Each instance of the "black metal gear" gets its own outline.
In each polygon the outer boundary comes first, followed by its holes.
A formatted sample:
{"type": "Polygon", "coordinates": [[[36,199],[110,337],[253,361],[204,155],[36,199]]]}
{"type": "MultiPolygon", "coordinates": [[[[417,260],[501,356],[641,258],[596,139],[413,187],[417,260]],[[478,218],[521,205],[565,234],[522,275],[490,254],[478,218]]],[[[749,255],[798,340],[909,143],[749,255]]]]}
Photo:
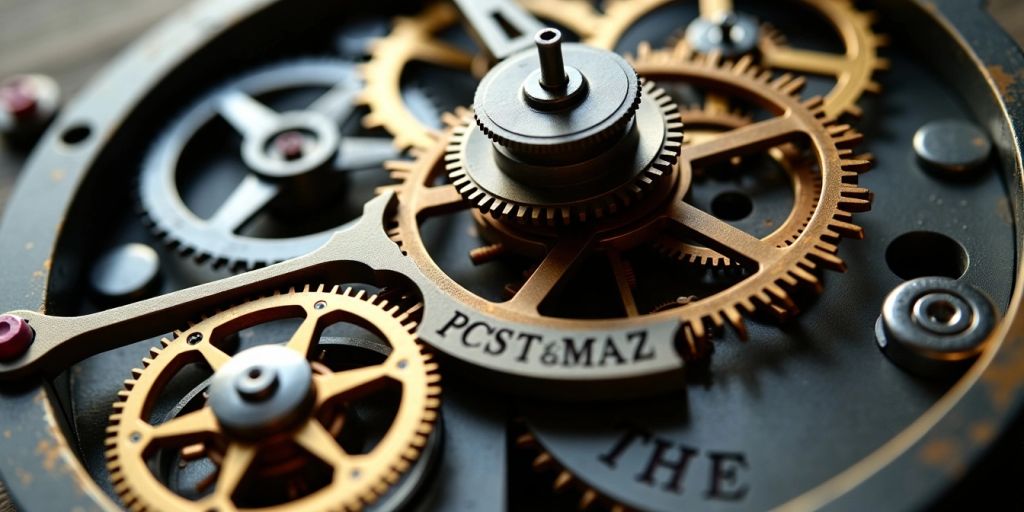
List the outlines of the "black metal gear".
{"type": "Polygon", "coordinates": [[[642,100],[636,115],[636,124],[661,124],[664,128],[652,138],[650,130],[638,129],[640,136],[638,156],[625,165],[632,166],[631,173],[618,173],[582,187],[562,188],[556,191],[526,187],[502,173],[491,157],[491,142],[473,123],[472,113],[465,111],[455,117],[458,121],[447,155],[449,178],[463,196],[481,211],[497,218],[505,218],[521,223],[539,225],[566,225],[611,215],[637,202],[657,186],[662,177],[669,175],[679,155],[683,134],[677,107],[666,93],[649,81],[642,84],[642,100]]]}
{"type": "MultiPolygon", "coordinates": [[[[141,209],[154,233],[183,255],[220,267],[242,270],[264,266],[308,253],[322,245],[339,226],[360,212],[346,212],[339,195],[358,182],[369,194],[379,183],[361,184],[377,176],[350,171],[379,170],[383,162],[400,154],[389,137],[361,136],[355,100],[362,87],[355,64],[341,60],[310,58],[275,64],[238,77],[192,104],[161,136],[145,158],[140,175],[138,192],[141,209]],[[203,137],[213,130],[220,117],[241,134],[241,158],[228,154],[206,161],[201,170],[184,156],[191,145],[201,145],[203,137]],[[245,174],[229,193],[223,189],[241,174],[245,174]],[[262,102],[272,103],[286,112],[277,112],[262,102]],[[197,188],[202,188],[200,201],[195,199],[197,188]],[[260,229],[249,229],[258,220],[260,229]],[[281,93],[294,94],[286,99],[281,93]]],[[[232,133],[225,138],[227,147],[236,143],[232,133]]],[[[387,179],[381,170],[380,182],[387,179]]]]}

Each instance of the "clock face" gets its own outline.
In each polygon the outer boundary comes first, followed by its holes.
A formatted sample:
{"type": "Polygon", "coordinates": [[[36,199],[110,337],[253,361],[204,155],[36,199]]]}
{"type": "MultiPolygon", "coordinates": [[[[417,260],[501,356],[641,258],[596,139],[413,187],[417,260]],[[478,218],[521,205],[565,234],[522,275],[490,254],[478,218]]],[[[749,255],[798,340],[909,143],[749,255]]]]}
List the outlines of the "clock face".
{"type": "Polygon", "coordinates": [[[0,396],[0,476],[18,509],[242,510],[591,510],[912,509],[972,503],[980,480],[999,481],[998,439],[1014,436],[1020,389],[1020,145],[1016,137],[1024,55],[980,8],[953,1],[790,0],[786,1],[554,0],[342,3],[206,0],[180,10],[121,56],[60,116],[35,149],[0,226],[0,396]]]}

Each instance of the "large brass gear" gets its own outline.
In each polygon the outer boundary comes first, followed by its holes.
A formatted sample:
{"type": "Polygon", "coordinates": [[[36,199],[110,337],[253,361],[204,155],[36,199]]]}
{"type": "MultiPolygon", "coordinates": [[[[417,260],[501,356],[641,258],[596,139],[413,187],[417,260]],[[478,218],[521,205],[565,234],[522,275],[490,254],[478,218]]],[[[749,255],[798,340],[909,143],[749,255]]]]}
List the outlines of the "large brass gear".
{"type": "Polygon", "coordinates": [[[678,107],[665,92],[649,81],[642,84],[644,108],[652,107],[655,117],[659,115],[665,128],[662,142],[649,163],[637,169],[633,175],[613,188],[578,198],[561,198],[554,200],[547,194],[524,194],[520,188],[515,189],[517,197],[509,197],[478,182],[474,177],[467,154],[468,140],[473,134],[475,125],[472,113],[462,112],[459,124],[453,129],[454,136],[447,149],[446,161],[450,179],[464,197],[481,211],[495,218],[510,219],[518,223],[552,225],[562,225],[602,218],[619,212],[644,199],[654,189],[665,186],[663,182],[671,175],[683,141],[683,126],[679,121],[678,107]]]}
{"type": "MultiPolygon", "coordinates": [[[[888,44],[888,38],[873,31],[872,27],[877,19],[874,13],[858,10],[852,0],[797,0],[821,15],[836,32],[845,46],[845,53],[837,54],[793,48],[787,45],[785,37],[776,29],[769,25],[764,25],[758,45],[757,64],[765,69],[831,77],[835,79],[835,87],[825,96],[824,110],[828,119],[837,119],[844,114],[860,116],[862,111],[857,102],[865,92],[878,93],[882,88],[874,79],[874,73],[889,68],[889,61],[878,54],[878,49],[888,44]]],[[[652,11],[678,0],[609,0],[599,24],[593,31],[593,36],[587,39],[587,43],[600,48],[613,49],[628,29],[652,11]]],[[[685,45],[685,38],[681,38],[679,43],[685,45]]]]}
{"type": "MultiPolygon", "coordinates": [[[[460,19],[457,9],[448,2],[435,2],[416,16],[395,18],[390,34],[372,43],[369,60],[361,68],[366,84],[358,101],[370,110],[362,121],[367,128],[383,128],[393,136],[397,146],[404,149],[411,147],[426,148],[433,143],[432,130],[412,114],[402,99],[401,86],[402,73],[410,62],[419,61],[451,69],[470,71],[474,66],[474,56],[437,39],[436,34],[457,24],[460,19]]],[[[586,0],[521,0],[520,3],[536,16],[551,21],[569,29],[582,37],[590,36],[598,15],[586,0]]]]}
{"type": "Polygon", "coordinates": [[[445,171],[445,151],[462,123],[458,116],[447,116],[450,127],[414,161],[394,162],[389,167],[401,184],[396,187],[399,199],[390,235],[429,278],[448,293],[447,298],[484,316],[497,316],[503,320],[577,332],[620,328],[631,322],[639,324],[678,321],[677,335],[682,356],[690,359],[706,354],[711,333],[728,324],[745,337],[743,314],[762,309],[796,313],[790,291],[806,283],[820,290],[819,267],[843,271],[844,261],[837,255],[839,238],[863,236],[861,228],[852,223],[852,212],[869,208],[869,191],[856,186],[857,175],[870,167],[870,160],[855,157],[851,148],[862,138],[848,126],[828,122],[820,97],[802,102],[797,95],[804,81],[788,75],[772,80],[771,74],[754,67],[749,57],[732,64],[680,50],[655,52],[643,45],[632,63],[641,76],[655,80],[690,82],[714,90],[729,90],[778,116],[728,133],[709,142],[684,148],[668,200],[640,208],[609,224],[595,223],[581,225],[572,232],[546,236],[478,215],[491,257],[508,249],[540,259],[524,283],[506,303],[483,299],[462,287],[437,266],[423,240],[418,225],[428,217],[450,213],[472,207],[452,183],[436,184],[445,171]],[[817,208],[798,238],[783,247],[767,244],[684,202],[693,166],[779,145],[795,135],[811,141],[811,152],[821,170],[822,188],[817,208]],[[755,270],[744,281],[715,294],[669,310],[640,310],[637,305],[630,267],[623,260],[623,252],[666,232],[665,225],[697,236],[717,250],[725,250],[754,263],[755,270]],[[598,251],[606,254],[620,292],[625,318],[574,319],[541,315],[539,308],[583,257],[598,251]]]}
{"type": "Polygon", "coordinates": [[[253,507],[237,505],[234,494],[272,450],[290,442],[332,469],[332,477],[324,487],[291,501],[256,509],[278,511],[358,511],[384,493],[417,459],[437,419],[440,397],[438,368],[414,336],[418,306],[404,309],[359,289],[308,287],[264,297],[219,312],[162,341],[162,348],[154,348],[141,369],[135,369],[119,395],[108,429],[108,466],[115,489],[130,510],[227,511],[253,507]],[[155,399],[167,382],[189,363],[203,361],[216,371],[236,359],[218,347],[230,334],[248,326],[285,318],[303,318],[300,326],[280,350],[298,352],[300,357],[311,361],[314,392],[309,413],[288,430],[254,439],[229,434],[209,404],[155,425],[148,417],[155,399]],[[379,387],[387,381],[401,384],[401,404],[386,433],[367,454],[350,454],[335,440],[336,433],[324,424],[324,416],[349,399],[379,387]],[[391,346],[391,352],[381,364],[334,372],[314,361],[321,329],[336,321],[349,321],[381,336],[391,346]],[[214,491],[195,502],[172,491],[154,475],[145,458],[156,449],[196,447],[207,447],[218,466],[214,491]]]}
{"type": "MultiPolygon", "coordinates": [[[[793,195],[793,206],[787,218],[768,235],[761,239],[765,242],[781,246],[792,242],[800,235],[816,209],[821,187],[821,179],[813,167],[793,146],[781,146],[769,149],[769,155],[789,177],[793,195]]],[[[702,106],[681,109],[681,119],[687,127],[687,143],[692,144],[712,140],[723,133],[752,124],[751,118],[737,111],[722,111],[702,106]]],[[[667,256],[692,264],[711,267],[728,267],[740,264],[715,250],[671,237],[662,237],[654,243],[656,248],[667,256]]],[[[737,172],[743,172],[743,166],[730,167],[737,172]]]]}

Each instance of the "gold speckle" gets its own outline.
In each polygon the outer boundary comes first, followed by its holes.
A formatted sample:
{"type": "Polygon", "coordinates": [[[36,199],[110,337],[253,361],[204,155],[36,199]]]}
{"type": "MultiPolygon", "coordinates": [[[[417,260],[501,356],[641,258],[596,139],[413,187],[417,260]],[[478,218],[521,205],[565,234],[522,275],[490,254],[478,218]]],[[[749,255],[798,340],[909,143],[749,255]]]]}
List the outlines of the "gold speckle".
{"type": "Polygon", "coordinates": [[[59,183],[64,180],[66,176],[66,172],[62,169],[53,169],[50,174],[50,179],[55,183],[59,183]]]}
{"type": "Polygon", "coordinates": [[[9,430],[5,430],[3,434],[4,438],[9,439],[12,437],[12,432],[9,430]]]}
{"type": "Polygon", "coordinates": [[[1002,197],[996,201],[995,205],[996,207],[996,213],[1000,220],[1009,226],[1013,226],[1013,216],[1008,197],[1002,197]]]}
{"type": "Polygon", "coordinates": [[[985,445],[995,438],[996,433],[995,428],[990,422],[984,421],[980,421],[970,426],[969,435],[972,441],[980,445],[985,445]]]}
{"type": "Polygon", "coordinates": [[[952,475],[961,475],[964,469],[962,459],[962,453],[960,448],[954,439],[945,439],[941,438],[932,440],[923,445],[919,453],[920,459],[926,464],[952,475]]]}
{"type": "Polygon", "coordinates": [[[989,72],[999,91],[1002,95],[1006,95],[1010,87],[1015,84],[1016,78],[1012,75],[1006,72],[1002,65],[993,65],[988,67],[989,72]]]}
{"type": "Polygon", "coordinates": [[[44,469],[49,472],[55,470],[57,463],[57,461],[61,454],[61,447],[51,444],[48,440],[44,439],[38,442],[35,452],[37,456],[41,457],[44,469]]]}
{"type": "Polygon", "coordinates": [[[33,478],[32,474],[19,467],[16,471],[17,476],[23,486],[28,486],[32,484],[33,478]]]}

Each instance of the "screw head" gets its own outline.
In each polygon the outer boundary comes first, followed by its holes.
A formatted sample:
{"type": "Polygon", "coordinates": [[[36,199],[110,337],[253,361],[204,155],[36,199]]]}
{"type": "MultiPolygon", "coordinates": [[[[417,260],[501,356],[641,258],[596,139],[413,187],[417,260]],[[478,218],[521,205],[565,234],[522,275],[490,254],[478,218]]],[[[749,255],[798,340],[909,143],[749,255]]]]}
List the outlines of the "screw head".
{"type": "Polygon", "coordinates": [[[942,277],[923,277],[906,282],[894,289],[886,299],[876,325],[876,340],[881,351],[903,369],[922,376],[939,377],[957,374],[973,361],[983,349],[988,336],[997,323],[997,310],[985,294],[964,282],[942,277]]]}
{"type": "Polygon", "coordinates": [[[307,142],[307,137],[300,132],[295,130],[290,130],[277,135],[273,140],[272,144],[276,152],[284,159],[288,161],[292,161],[300,159],[304,154],[307,142]]]}
{"type": "Polygon", "coordinates": [[[28,349],[34,339],[34,331],[27,321],[14,315],[5,314],[0,316],[0,359],[5,361],[15,359],[23,355],[28,349]]]}
{"type": "Polygon", "coordinates": [[[16,77],[0,85],[0,105],[9,113],[16,118],[25,118],[31,116],[35,111],[38,105],[38,100],[36,92],[30,81],[23,77],[16,77]]]}

